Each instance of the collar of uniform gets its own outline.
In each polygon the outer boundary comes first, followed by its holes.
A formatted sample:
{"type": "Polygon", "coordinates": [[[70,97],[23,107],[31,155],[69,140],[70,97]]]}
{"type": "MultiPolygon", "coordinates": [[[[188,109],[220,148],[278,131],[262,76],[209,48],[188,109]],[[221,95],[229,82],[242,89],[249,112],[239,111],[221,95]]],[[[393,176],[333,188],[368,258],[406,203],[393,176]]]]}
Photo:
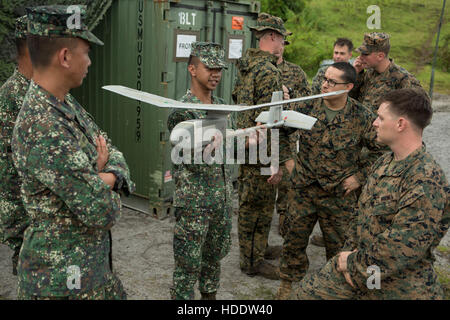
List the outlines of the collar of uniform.
{"type": "MultiPolygon", "coordinates": [[[[194,95],[190,89],[188,89],[186,93],[186,95],[188,95],[192,100],[191,104],[192,103],[202,104],[201,100],[196,96],[194,95]]],[[[211,96],[211,100],[212,104],[214,104],[218,103],[218,98],[216,96],[212,95],[211,96]]]]}
{"type": "Polygon", "coordinates": [[[390,162],[394,160],[394,156],[393,151],[390,156],[391,157],[387,157],[385,162],[386,168],[384,175],[387,176],[392,176],[394,177],[401,176],[405,170],[406,170],[418,159],[426,152],[426,147],[424,143],[423,144],[420,148],[419,148],[414,151],[410,154],[404,159],[399,161],[398,162],[397,160],[393,166],[389,166],[390,162]]]}
{"type": "Polygon", "coordinates": [[[269,52],[261,50],[262,49],[256,48],[251,48],[247,50],[247,54],[250,56],[256,57],[260,57],[266,59],[270,59],[270,62],[276,66],[277,65],[278,57],[277,57],[269,52]]]}
{"type": "Polygon", "coordinates": [[[388,67],[381,73],[380,73],[374,69],[372,69],[372,72],[377,76],[381,75],[381,76],[385,77],[389,75],[393,70],[393,69],[395,66],[394,60],[391,58],[389,58],[390,63],[388,67]]]}
{"type": "Polygon", "coordinates": [[[326,124],[329,124],[337,122],[337,123],[341,123],[345,122],[349,120],[349,116],[348,116],[353,110],[353,106],[351,102],[350,97],[347,97],[347,101],[345,106],[344,109],[338,110],[344,112],[339,112],[334,119],[330,122],[328,122],[326,112],[324,108],[324,103],[323,98],[316,99],[316,100],[313,105],[313,110],[311,114],[311,116],[315,117],[320,121],[326,124]]]}
{"type": "Polygon", "coordinates": [[[24,84],[29,84],[30,82],[30,80],[25,77],[18,69],[18,67],[17,66],[14,70],[13,76],[20,82],[24,84]]]}
{"type": "MultiPolygon", "coordinates": [[[[61,101],[53,95],[37,84],[32,80],[31,79],[30,86],[30,90],[35,90],[33,91],[38,92],[40,97],[44,99],[57,110],[62,113],[68,118],[72,120],[74,119],[76,115],[75,112],[71,106],[66,103],[61,101]]],[[[66,97],[68,96],[67,94],[66,97]]]]}

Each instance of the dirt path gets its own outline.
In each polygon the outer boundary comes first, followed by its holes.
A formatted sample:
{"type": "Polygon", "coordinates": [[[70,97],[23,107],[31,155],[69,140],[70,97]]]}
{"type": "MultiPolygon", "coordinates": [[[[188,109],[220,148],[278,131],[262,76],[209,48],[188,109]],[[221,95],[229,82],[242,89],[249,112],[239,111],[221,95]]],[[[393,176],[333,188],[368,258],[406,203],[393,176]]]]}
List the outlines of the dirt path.
{"type": "MultiPolygon", "coordinates": [[[[169,299],[169,288],[171,284],[173,267],[172,234],[174,222],[173,217],[161,221],[129,209],[124,209],[123,217],[113,229],[114,263],[126,289],[130,299],[169,299]]],[[[273,281],[258,277],[249,277],[240,272],[237,230],[237,216],[233,215],[232,241],[233,240],[232,250],[224,260],[222,266],[221,287],[218,293],[218,298],[227,300],[236,299],[273,299],[280,281],[273,281]]],[[[425,130],[424,139],[428,149],[442,166],[447,176],[450,177],[450,141],[449,137],[450,127],[450,96],[443,96],[437,95],[434,104],[436,111],[430,127],[425,130]]],[[[12,276],[10,257],[12,253],[6,246],[0,244],[0,298],[7,299],[16,299],[16,277],[12,276]]],[[[445,248],[450,251],[450,233],[449,232],[441,242],[442,251],[436,252],[436,267],[450,275],[450,265],[449,256],[445,248]]],[[[325,250],[321,248],[311,245],[306,249],[310,260],[309,272],[319,269],[325,262],[325,250]]],[[[269,241],[271,245],[282,244],[282,239],[278,234],[278,216],[274,215],[269,241]]],[[[199,298],[197,291],[195,298],[199,298]]]]}

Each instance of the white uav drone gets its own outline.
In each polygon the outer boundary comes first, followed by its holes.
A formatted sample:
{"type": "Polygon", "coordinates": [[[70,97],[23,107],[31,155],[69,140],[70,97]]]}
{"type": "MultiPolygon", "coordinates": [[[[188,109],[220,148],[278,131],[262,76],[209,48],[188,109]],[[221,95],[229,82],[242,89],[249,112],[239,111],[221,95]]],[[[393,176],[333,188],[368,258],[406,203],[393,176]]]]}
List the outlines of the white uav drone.
{"type": "MultiPolygon", "coordinates": [[[[255,119],[255,122],[265,123],[262,125],[235,131],[230,134],[234,136],[247,134],[252,130],[259,129],[263,127],[267,129],[277,127],[285,126],[293,128],[311,130],[317,119],[299,112],[288,110],[283,110],[282,105],[285,104],[309,100],[324,97],[344,94],[348,90],[342,90],[334,92],[284,100],[282,91],[273,92],[272,101],[273,102],[250,106],[217,104],[202,104],[186,103],[167,98],[119,85],[102,86],[103,89],[140,101],[163,108],[175,108],[188,109],[207,110],[207,117],[203,119],[190,120],[182,122],[176,125],[171,134],[170,140],[173,145],[177,144],[181,137],[179,133],[183,132],[192,138],[200,130],[206,131],[212,128],[226,133],[227,119],[228,114],[232,112],[239,112],[266,107],[270,107],[269,111],[261,112],[259,116],[255,119]]],[[[212,142],[209,140],[202,140],[202,146],[212,142]]],[[[230,137],[229,132],[226,137],[230,137]]],[[[201,133],[200,137],[204,137],[201,133]]]]}

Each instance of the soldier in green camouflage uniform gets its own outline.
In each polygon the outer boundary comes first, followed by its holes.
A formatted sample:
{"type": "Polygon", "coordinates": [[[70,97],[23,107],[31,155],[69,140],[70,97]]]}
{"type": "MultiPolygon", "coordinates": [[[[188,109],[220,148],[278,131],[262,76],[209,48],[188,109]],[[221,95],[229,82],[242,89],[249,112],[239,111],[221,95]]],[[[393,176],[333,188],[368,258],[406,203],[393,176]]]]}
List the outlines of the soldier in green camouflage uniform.
{"type": "MultiPolygon", "coordinates": [[[[365,183],[369,164],[374,162],[380,154],[380,147],[375,141],[376,134],[372,126],[375,115],[345,93],[339,96],[318,99],[299,105],[295,110],[318,119],[311,130],[299,130],[299,151],[296,156],[295,167],[291,178],[296,190],[290,194],[289,207],[283,227],[285,235],[280,261],[280,276],[282,280],[277,296],[278,299],[285,299],[289,297],[292,287],[292,282],[301,280],[307,271],[309,263],[306,253],[309,237],[318,220],[324,237],[327,260],[335,255],[344,242],[346,230],[349,224],[354,206],[357,200],[357,189],[365,183]],[[375,151],[372,160],[363,165],[358,162],[363,146],[375,151]]],[[[327,70],[322,88],[323,93],[351,89],[356,78],[354,68],[346,62],[332,64],[327,70]]]]}
{"type": "MultiPolygon", "coordinates": [[[[276,63],[282,74],[282,84],[288,91],[284,99],[291,99],[310,95],[311,93],[309,88],[306,74],[301,67],[285,60],[282,53],[276,63]]],[[[289,180],[283,179],[280,183],[278,187],[276,206],[277,213],[279,214],[279,226],[282,226],[287,206],[288,198],[288,194],[293,188],[292,184],[289,180]]],[[[298,136],[297,134],[290,135],[292,152],[296,152],[298,136]]],[[[288,46],[289,42],[286,40],[284,44],[288,46]]],[[[266,258],[268,258],[268,253],[266,250],[266,258]]],[[[280,232],[282,233],[282,228],[280,228],[280,232]]]]}
{"type": "Polygon", "coordinates": [[[413,75],[403,68],[395,64],[393,60],[388,57],[390,49],[390,36],[385,33],[374,32],[365,34],[363,44],[356,50],[362,54],[354,61],[354,66],[357,72],[357,81],[354,87],[350,93],[350,96],[376,111],[379,105],[380,98],[389,92],[396,89],[407,88],[421,87],[420,83],[413,75]]]}
{"type": "MultiPolygon", "coordinates": [[[[333,46],[333,62],[348,62],[352,56],[353,45],[352,41],[346,38],[338,38],[335,42],[333,46]]],[[[320,94],[325,74],[325,72],[329,65],[325,65],[319,69],[312,81],[311,90],[312,94],[320,94]]]]}
{"type": "MultiPolygon", "coordinates": [[[[261,164],[240,164],[238,181],[239,195],[239,211],[238,226],[240,253],[240,269],[249,275],[254,275],[258,274],[270,279],[279,279],[277,268],[265,260],[264,256],[268,243],[268,237],[274,209],[275,195],[276,190],[273,184],[280,180],[280,171],[268,178],[261,174],[261,164]]],[[[258,18],[256,27],[251,27],[259,41],[259,49],[248,49],[243,57],[237,61],[238,74],[232,96],[236,104],[252,105],[270,102],[273,91],[282,91],[283,78],[281,72],[277,67],[277,61],[283,49],[285,37],[289,34],[284,27],[282,19],[262,12],[258,18]]],[[[237,119],[237,128],[243,128],[253,127],[256,119],[260,112],[269,110],[265,108],[238,113],[237,119]]],[[[281,145],[282,141],[282,130],[280,130],[280,158],[284,150],[281,145]]]]}
{"type": "Polygon", "coordinates": [[[450,188],[441,168],[427,151],[422,143],[422,132],[431,119],[432,111],[430,101],[423,90],[409,88],[390,92],[382,101],[374,126],[377,131],[377,140],[388,144],[393,151],[385,154],[372,166],[370,175],[359,199],[358,205],[352,225],[347,234],[347,239],[340,253],[332,258],[318,273],[307,275],[300,284],[298,299],[443,299],[443,291],[433,268],[433,251],[447,231],[450,223],[450,188]]]}
{"type": "MultiPolygon", "coordinates": [[[[228,254],[231,244],[232,182],[231,177],[232,173],[229,165],[219,164],[174,164],[175,193],[174,202],[176,220],[173,244],[175,264],[171,294],[172,299],[194,299],[194,286],[198,279],[202,299],[215,299],[217,291],[220,285],[220,261],[228,254]]],[[[226,104],[224,100],[213,95],[212,92],[220,82],[222,71],[226,66],[224,59],[224,51],[221,45],[213,43],[201,42],[192,43],[190,60],[188,64],[188,69],[191,75],[191,89],[179,100],[183,102],[198,103],[226,104]]],[[[206,111],[197,110],[175,109],[168,118],[168,129],[172,131],[175,126],[182,121],[206,118],[206,111]]]]}
{"type": "Polygon", "coordinates": [[[16,119],[22,105],[24,97],[28,89],[32,72],[31,62],[26,43],[26,35],[27,23],[26,16],[16,19],[16,25],[15,34],[17,50],[17,61],[18,65],[13,74],[4,84],[0,89],[0,180],[0,242],[8,245],[14,252],[12,258],[13,270],[13,274],[17,275],[17,264],[19,252],[23,241],[23,233],[28,225],[28,218],[20,197],[20,184],[18,175],[13,163],[11,149],[11,141],[12,133],[16,119]]]}
{"type": "Polygon", "coordinates": [[[121,152],[114,148],[89,115],[68,92],[72,88],[80,86],[91,62],[88,56],[89,42],[102,45],[101,41],[88,31],[83,23],[85,8],[80,7],[80,24],[70,29],[67,22],[72,13],[67,13],[67,6],[45,6],[26,9],[29,21],[27,41],[33,66],[33,77],[14,128],[12,142],[13,160],[22,181],[21,192],[23,203],[30,219],[30,225],[25,232],[18,265],[18,299],[125,299],[126,294],[119,279],[112,271],[110,229],[120,217],[121,211],[120,192],[127,194],[134,190],[134,183],[130,180],[128,167],[121,152]],[[54,49],[46,54],[44,48],[50,41],[54,49]]]}

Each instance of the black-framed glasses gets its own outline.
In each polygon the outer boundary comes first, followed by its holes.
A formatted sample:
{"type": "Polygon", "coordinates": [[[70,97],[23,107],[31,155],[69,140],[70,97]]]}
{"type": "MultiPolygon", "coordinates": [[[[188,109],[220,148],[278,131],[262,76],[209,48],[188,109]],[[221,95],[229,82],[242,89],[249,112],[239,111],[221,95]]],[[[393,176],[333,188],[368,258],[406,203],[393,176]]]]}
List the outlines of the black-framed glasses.
{"type": "Polygon", "coordinates": [[[336,80],[326,78],[325,76],[323,81],[328,83],[328,84],[331,88],[338,84],[348,84],[348,82],[344,82],[340,83],[335,81],[336,80]]]}

